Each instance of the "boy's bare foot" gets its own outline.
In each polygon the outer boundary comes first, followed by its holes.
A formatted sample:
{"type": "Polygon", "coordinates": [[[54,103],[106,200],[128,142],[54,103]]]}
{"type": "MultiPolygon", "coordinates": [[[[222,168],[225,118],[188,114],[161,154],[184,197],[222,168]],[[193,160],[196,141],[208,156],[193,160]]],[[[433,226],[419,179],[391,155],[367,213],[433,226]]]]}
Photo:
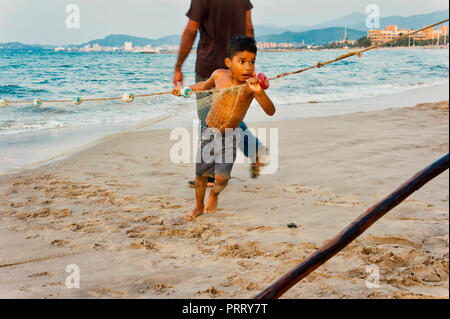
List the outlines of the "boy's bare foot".
{"type": "Polygon", "coordinates": [[[219,195],[212,189],[209,196],[208,201],[205,208],[204,212],[205,214],[209,214],[213,213],[217,210],[218,202],[218,197],[219,195]]]}
{"type": "Polygon", "coordinates": [[[203,210],[202,209],[198,209],[197,206],[196,206],[191,213],[188,213],[184,215],[184,217],[188,222],[191,221],[202,214],[203,212],[203,210]]]}

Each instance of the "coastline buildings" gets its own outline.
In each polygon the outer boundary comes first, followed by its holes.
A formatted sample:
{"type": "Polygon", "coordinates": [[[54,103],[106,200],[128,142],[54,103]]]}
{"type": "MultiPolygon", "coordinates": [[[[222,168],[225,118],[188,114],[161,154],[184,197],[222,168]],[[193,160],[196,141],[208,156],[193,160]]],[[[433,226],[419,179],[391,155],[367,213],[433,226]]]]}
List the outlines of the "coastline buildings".
{"type": "Polygon", "coordinates": [[[62,51],[67,51],[90,52],[114,52],[118,51],[121,52],[148,53],[171,52],[176,52],[179,50],[179,46],[165,45],[159,47],[151,48],[153,47],[149,44],[143,47],[138,46],[134,47],[132,42],[124,42],[123,46],[119,47],[115,46],[102,46],[97,43],[92,44],[92,47],[88,44],[81,47],[66,47],[68,48],[60,47],[53,49],[57,52],[62,51]]]}
{"type": "Polygon", "coordinates": [[[133,49],[133,47],[132,42],[124,42],[124,50],[127,51],[132,51],[133,49]]]}
{"type": "Polygon", "coordinates": [[[299,45],[292,43],[284,43],[266,42],[257,42],[257,46],[258,50],[269,49],[278,49],[282,48],[284,49],[289,48],[293,48],[299,46],[299,45]]]}
{"type": "MultiPolygon", "coordinates": [[[[367,36],[374,44],[376,44],[391,40],[401,36],[407,33],[416,31],[412,29],[401,29],[396,25],[392,25],[388,26],[384,29],[369,30],[367,36]]],[[[439,42],[440,37],[444,37],[445,40],[448,35],[448,26],[442,26],[437,29],[430,28],[413,35],[409,37],[415,41],[420,40],[436,40],[439,42]]]]}

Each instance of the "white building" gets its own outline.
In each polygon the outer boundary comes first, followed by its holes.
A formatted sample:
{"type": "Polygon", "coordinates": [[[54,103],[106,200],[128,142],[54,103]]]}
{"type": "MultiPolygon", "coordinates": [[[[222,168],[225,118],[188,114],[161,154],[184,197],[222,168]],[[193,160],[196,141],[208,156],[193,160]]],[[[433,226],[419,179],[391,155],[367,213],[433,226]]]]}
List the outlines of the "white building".
{"type": "Polygon", "coordinates": [[[132,51],[133,49],[133,47],[132,42],[124,42],[124,50],[127,51],[132,51]]]}

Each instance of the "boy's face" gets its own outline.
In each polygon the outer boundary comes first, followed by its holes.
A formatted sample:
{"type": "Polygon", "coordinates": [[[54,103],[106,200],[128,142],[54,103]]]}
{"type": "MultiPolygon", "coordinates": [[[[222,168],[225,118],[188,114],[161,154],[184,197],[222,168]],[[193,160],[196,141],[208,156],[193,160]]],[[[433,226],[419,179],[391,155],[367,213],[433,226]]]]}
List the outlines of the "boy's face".
{"type": "Polygon", "coordinates": [[[242,51],[234,54],[233,58],[226,58],[225,61],[226,66],[230,69],[232,76],[240,82],[246,82],[247,79],[253,77],[254,75],[255,66],[256,54],[248,51],[242,51]]]}

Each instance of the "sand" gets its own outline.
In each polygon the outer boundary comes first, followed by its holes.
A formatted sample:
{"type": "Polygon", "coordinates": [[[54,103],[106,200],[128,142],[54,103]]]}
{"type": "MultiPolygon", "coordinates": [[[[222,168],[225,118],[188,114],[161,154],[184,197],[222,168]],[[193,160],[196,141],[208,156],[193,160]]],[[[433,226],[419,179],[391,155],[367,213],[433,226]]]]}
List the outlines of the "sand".
{"type": "MultiPolygon", "coordinates": [[[[0,176],[0,298],[250,298],[301,262],[373,204],[386,196],[418,171],[449,152],[449,134],[448,101],[411,107],[327,117],[257,123],[253,127],[277,127],[279,131],[279,166],[276,174],[250,179],[249,164],[235,165],[233,178],[221,197],[218,211],[187,223],[182,216],[194,206],[194,191],[185,183],[194,176],[194,164],[173,164],[168,157],[174,142],[169,140],[170,129],[126,133],[62,160],[32,170],[0,176]],[[80,288],[66,288],[66,266],[76,264],[80,271],[80,288]],[[288,223],[295,223],[298,228],[287,228],[288,223]]],[[[288,291],[282,298],[449,298],[449,176],[447,170],[414,194],[376,223],[340,253],[288,291]],[[370,287],[365,283],[374,273],[365,271],[372,264],[379,270],[379,287],[370,287]]]]}

